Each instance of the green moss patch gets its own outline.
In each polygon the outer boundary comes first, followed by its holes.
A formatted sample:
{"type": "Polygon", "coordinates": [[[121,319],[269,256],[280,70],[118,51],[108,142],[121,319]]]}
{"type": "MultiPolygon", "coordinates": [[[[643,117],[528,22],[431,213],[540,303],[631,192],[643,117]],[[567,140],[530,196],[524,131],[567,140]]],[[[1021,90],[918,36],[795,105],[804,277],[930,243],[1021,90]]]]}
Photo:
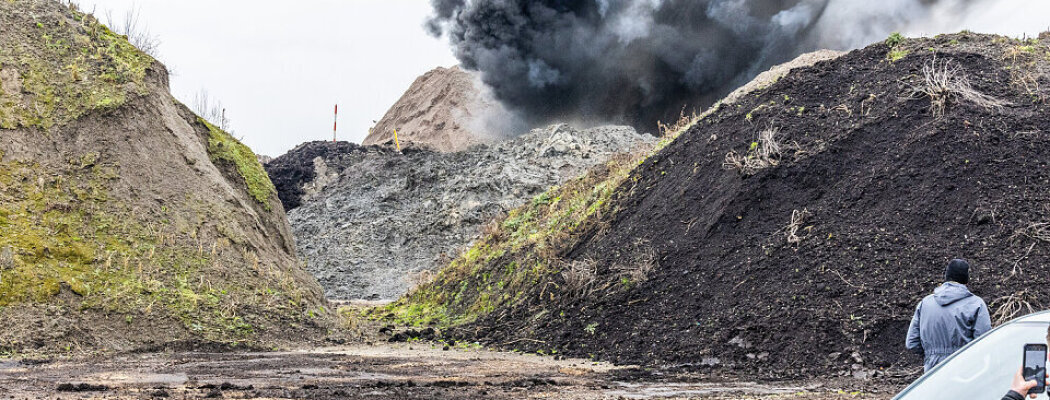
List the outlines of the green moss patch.
{"type": "Polygon", "coordinates": [[[256,333],[260,310],[265,309],[266,318],[279,317],[292,321],[305,320],[308,306],[305,293],[283,270],[261,264],[251,251],[224,238],[206,240],[197,233],[203,221],[223,220],[206,206],[181,203],[171,206],[199,210],[198,221],[161,220],[120,208],[122,203],[112,200],[109,187],[118,179],[118,166],[96,163],[100,155],[92,153],[71,160],[68,166],[58,169],[25,162],[0,162],[0,307],[26,303],[49,303],[64,290],[73,293],[79,308],[126,315],[129,319],[139,316],[168,318],[181,322],[185,328],[205,339],[225,343],[250,342],[256,333]]]}
{"type": "Polygon", "coordinates": [[[0,92],[0,128],[13,129],[21,127],[45,129],[68,122],[92,110],[116,108],[124,104],[131,93],[145,93],[145,74],[155,60],[132,45],[124,37],[115,34],[92,17],[74,10],[67,10],[59,3],[20,0],[0,2],[0,22],[5,28],[0,34],[0,43],[5,43],[0,52],[0,70],[15,71],[21,89],[20,93],[0,92]],[[30,17],[34,23],[26,23],[30,17]]]}
{"type": "Polygon", "coordinates": [[[198,121],[209,128],[208,151],[213,162],[224,161],[232,163],[247,186],[250,195],[268,210],[272,209],[271,201],[276,192],[275,188],[265,170],[249,147],[240,142],[227,133],[202,118],[198,117],[198,121]]]}

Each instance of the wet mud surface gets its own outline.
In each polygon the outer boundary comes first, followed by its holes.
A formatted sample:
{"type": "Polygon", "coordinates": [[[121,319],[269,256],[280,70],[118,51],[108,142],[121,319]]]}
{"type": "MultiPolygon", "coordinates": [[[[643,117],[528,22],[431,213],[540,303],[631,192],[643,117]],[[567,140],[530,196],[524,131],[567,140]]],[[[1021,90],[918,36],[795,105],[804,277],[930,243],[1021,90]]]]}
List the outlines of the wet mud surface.
{"type": "Polygon", "coordinates": [[[224,398],[243,399],[510,399],[533,398],[586,399],[710,398],[715,399],[889,399],[892,389],[854,389],[835,387],[823,382],[792,382],[760,384],[707,380],[694,376],[673,376],[651,371],[580,360],[496,352],[473,349],[449,349],[425,343],[368,346],[363,345],[281,352],[133,354],[106,358],[85,358],[65,360],[0,360],[0,399],[182,399],[224,398]]]}

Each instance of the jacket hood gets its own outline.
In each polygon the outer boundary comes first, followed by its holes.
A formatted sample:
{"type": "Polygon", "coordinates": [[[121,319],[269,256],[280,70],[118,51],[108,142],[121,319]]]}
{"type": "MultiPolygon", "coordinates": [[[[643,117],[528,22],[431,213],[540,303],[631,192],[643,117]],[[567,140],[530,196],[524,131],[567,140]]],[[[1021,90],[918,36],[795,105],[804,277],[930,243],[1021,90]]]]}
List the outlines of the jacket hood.
{"type": "Polygon", "coordinates": [[[934,298],[937,303],[942,306],[946,306],[973,295],[966,286],[955,282],[947,282],[935,289],[934,298]]]}

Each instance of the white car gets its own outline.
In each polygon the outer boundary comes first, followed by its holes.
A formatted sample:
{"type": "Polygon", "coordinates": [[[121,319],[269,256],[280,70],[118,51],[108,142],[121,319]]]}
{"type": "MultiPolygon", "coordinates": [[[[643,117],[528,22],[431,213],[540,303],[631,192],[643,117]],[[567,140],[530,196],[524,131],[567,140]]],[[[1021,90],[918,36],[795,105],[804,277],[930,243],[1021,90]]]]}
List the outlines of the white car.
{"type": "MultiPolygon", "coordinates": [[[[1050,327],[1050,311],[1044,311],[1019,318],[997,327],[956,352],[894,397],[893,400],[1000,400],[1009,389],[1014,376],[1022,364],[1024,344],[1046,344],[1048,331],[1050,327]]],[[[1047,394],[1039,394],[1039,399],[1047,399],[1047,394]]]]}

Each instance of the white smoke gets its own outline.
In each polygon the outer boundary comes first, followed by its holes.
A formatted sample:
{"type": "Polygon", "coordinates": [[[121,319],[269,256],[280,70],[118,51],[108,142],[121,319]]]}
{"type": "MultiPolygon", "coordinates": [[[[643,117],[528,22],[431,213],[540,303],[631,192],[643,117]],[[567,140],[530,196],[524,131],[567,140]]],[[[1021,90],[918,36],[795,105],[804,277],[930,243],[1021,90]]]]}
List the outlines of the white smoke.
{"type": "MultiPolygon", "coordinates": [[[[654,22],[653,15],[656,10],[660,7],[662,0],[642,0],[633,2],[623,11],[616,15],[614,20],[610,25],[611,30],[617,37],[621,43],[626,44],[630,43],[637,39],[647,37],[652,30],[654,22]]],[[[608,15],[608,6],[606,2],[606,6],[601,9],[602,16],[608,15]]]]}
{"type": "Polygon", "coordinates": [[[777,30],[779,34],[786,34],[793,37],[799,34],[800,31],[811,25],[819,7],[811,2],[803,2],[790,9],[782,11],[773,16],[772,20],[779,29],[777,30]]]}
{"type": "Polygon", "coordinates": [[[910,37],[930,36],[969,30],[980,33],[999,34],[1015,37],[1025,36],[1032,37],[1050,29],[1050,0],[941,0],[933,5],[921,0],[831,0],[815,28],[819,41],[815,47],[843,50],[859,48],[884,39],[891,33],[898,32],[910,37]]]}
{"type": "MultiPolygon", "coordinates": [[[[1001,34],[1012,37],[1033,37],[1042,32],[1050,31],[1050,0],[984,0],[967,8],[962,14],[958,5],[946,3],[932,7],[927,20],[910,25],[902,31],[911,36],[927,36],[968,30],[981,33],[1001,34]]],[[[961,0],[956,0],[951,3],[957,3],[961,0]]]]}
{"type": "Polygon", "coordinates": [[[723,0],[711,2],[706,11],[707,16],[721,25],[739,35],[744,35],[756,31],[755,26],[765,25],[751,15],[746,0],[723,0]]]}
{"type": "Polygon", "coordinates": [[[928,19],[928,7],[923,5],[921,0],[833,0],[828,3],[824,13],[813,29],[818,42],[815,47],[842,50],[859,48],[886,38],[891,33],[904,30],[903,28],[916,21],[924,21],[928,19]]]}

